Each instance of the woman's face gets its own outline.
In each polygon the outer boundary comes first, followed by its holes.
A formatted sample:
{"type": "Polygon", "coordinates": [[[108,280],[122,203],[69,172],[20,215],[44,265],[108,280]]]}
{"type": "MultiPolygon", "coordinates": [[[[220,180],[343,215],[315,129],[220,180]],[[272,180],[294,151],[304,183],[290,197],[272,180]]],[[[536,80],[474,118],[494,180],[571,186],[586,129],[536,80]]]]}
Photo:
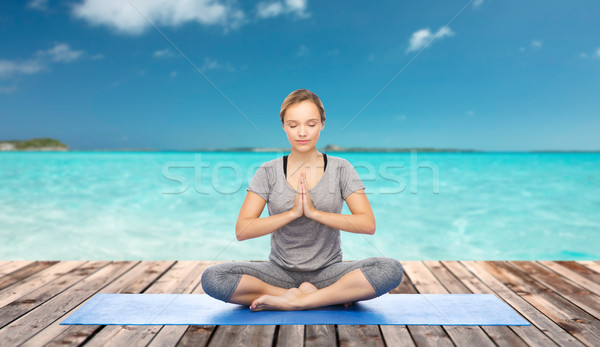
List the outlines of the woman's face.
{"type": "Polygon", "coordinates": [[[324,123],[322,123],[318,107],[311,101],[306,100],[289,106],[285,113],[283,128],[293,149],[300,151],[306,151],[315,148],[319,138],[320,132],[324,127],[324,123]],[[298,142],[303,139],[306,142],[298,142]]]}

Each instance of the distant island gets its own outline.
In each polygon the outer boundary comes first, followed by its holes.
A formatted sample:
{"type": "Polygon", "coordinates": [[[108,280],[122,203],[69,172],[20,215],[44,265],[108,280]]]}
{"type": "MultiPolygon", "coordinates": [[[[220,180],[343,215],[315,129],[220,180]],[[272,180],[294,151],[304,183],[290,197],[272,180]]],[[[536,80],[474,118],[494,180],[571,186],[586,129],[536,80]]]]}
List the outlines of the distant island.
{"type": "MultiPolygon", "coordinates": [[[[328,144],[327,146],[317,149],[324,152],[409,152],[415,150],[419,152],[481,152],[481,151],[469,149],[450,149],[428,148],[360,148],[354,147],[350,148],[346,148],[333,144],[328,144]]],[[[246,147],[238,147],[240,148],[218,149],[197,149],[193,151],[207,151],[218,152],[222,151],[251,152],[290,152],[292,148],[268,148],[246,147]]]]}
{"type": "MultiPolygon", "coordinates": [[[[0,141],[0,151],[70,151],[67,145],[58,140],[49,138],[36,138],[34,139],[19,141],[20,140],[0,141]]],[[[409,152],[413,150],[421,152],[479,152],[481,151],[466,149],[447,149],[425,148],[346,148],[333,144],[329,144],[319,149],[320,151],[329,152],[409,152]]],[[[149,148],[135,148],[109,149],[89,150],[92,151],[159,151],[180,151],[203,152],[289,152],[292,148],[278,148],[242,147],[232,148],[201,148],[186,150],[160,150],[149,148]]]]}
{"type": "Polygon", "coordinates": [[[58,140],[49,138],[33,138],[35,139],[25,140],[24,141],[16,140],[0,141],[0,151],[67,151],[69,150],[68,146],[58,140]]]}
{"type": "MultiPolygon", "coordinates": [[[[58,140],[50,138],[36,138],[28,140],[18,140],[0,141],[0,152],[5,151],[70,151],[69,147],[65,144],[58,140]]],[[[291,147],[235,147],[231,148],[200,148],[184,150],[162,150],[151,148],[131,148],[109,149],[101,149],[83,150],[87,152],[96,152],[100,151],[115,152],[122,152],[126,151],[135,152],[291,152],[291,147]]],[[[328,145],[317,149],[320,151],[327,152],[375,152],[379,153],[384,152],[412,152],[410,151],[425,152],[458,153],[484,153],[489,151],[469,149],[439,148],[432,148],[428,147],[422,148],[362,148],[354,147],[346,148],[333,144],[328,145]]],[[[533,150],[521,152],[540,153],[596,153],[600,152],[596,150],[533,150]]]]}

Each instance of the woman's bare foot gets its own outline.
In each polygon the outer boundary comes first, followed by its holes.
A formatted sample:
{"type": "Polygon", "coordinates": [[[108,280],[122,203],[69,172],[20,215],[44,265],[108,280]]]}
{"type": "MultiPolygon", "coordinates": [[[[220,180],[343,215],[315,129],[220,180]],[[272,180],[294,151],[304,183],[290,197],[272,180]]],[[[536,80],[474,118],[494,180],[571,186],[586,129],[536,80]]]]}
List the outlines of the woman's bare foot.
{"type": "Polygon", "coordinates": [[[268,295],[264,295],[254,300],[250,306],[251,311],[276,310],[299,310],[304,309],[298,305],[298,300],[301,296],[306,295],[298,288],[291,288],[285,293],[279,296],[268,295]]]}

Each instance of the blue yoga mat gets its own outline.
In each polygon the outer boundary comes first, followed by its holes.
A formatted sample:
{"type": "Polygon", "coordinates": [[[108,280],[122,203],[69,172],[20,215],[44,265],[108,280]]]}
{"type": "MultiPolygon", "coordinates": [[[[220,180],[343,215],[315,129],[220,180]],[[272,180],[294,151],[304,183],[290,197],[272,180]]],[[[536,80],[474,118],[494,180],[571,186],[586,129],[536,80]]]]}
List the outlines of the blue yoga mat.
{"type": "Polygon", "coordinates": [[[225,303],[212,298],[205,294],[97,294],[59,324],[66,325],[80,324],[93,325],[301,325],[324,324],[355,325],[531,325],[510,307],[492,294],[386,294],[371,300],[358,302],[346,308],[342,305],[337,305],[302,311],[269,311],[251,312],[247,306],[225,303]]]}

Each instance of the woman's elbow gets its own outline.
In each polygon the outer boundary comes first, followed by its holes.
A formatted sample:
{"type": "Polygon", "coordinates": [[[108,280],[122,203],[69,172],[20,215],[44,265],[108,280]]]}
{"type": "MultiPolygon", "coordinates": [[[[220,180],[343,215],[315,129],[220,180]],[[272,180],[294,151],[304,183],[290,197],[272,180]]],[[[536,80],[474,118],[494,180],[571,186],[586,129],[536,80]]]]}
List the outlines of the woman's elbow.
{"type": "Polygon", "coordinates": [[[237,241],[242,241],[244,240],[241,234],[237,231],[236,232],[236,237],[237,241]]]}
{"type": "Polygon", "coordinates": [[[375,221],[371,221],[373,222],[369,223],[366,229],[366,234],[373,235],[375,233],[376,227],[375,221]]]}
{"type": "Polygon", "coordinates": [[[244,228],[239,225],[241,223],[237,223],[235,232],[236,234],[236,238],[238,241],[242,241],[246,239],[244,236],[244,228]]]}

